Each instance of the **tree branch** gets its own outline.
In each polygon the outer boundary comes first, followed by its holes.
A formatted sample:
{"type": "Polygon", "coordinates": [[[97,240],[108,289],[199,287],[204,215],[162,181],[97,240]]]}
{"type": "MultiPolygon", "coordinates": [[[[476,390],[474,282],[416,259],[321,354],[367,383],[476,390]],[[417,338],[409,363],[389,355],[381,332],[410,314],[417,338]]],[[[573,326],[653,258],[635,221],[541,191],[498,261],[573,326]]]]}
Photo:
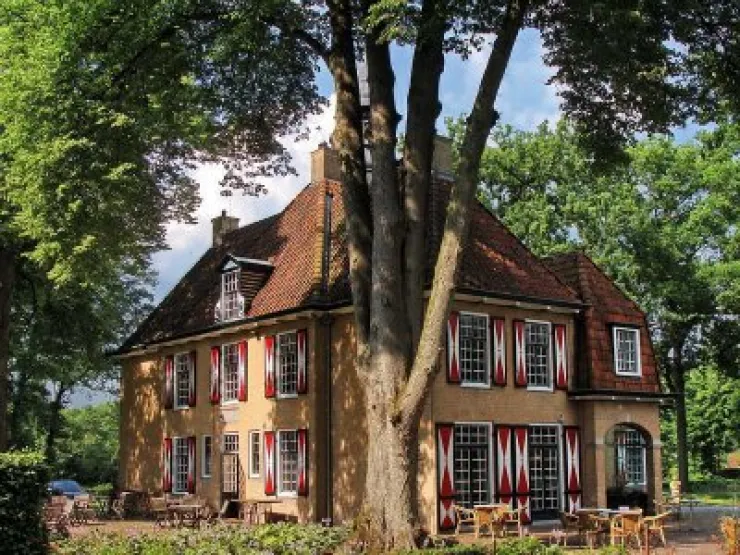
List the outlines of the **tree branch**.
{"type": "Polygon", "coordinates": [[[446,324],[455,284],[455,277],[469,226],[470,211],[475,195],[481,157],[489,134],[498,117],[494,109],[494,104],[517,37],[522,25],[528,6],[527,0],[514,0],[509,4],[505,19],[495,41],[479,86],[473,109],[467,121],[466,129],[461,148],[456,182],[451,192],[444,232],[435,269],[434,280],[421,334],[420,345],[407,384],[397,403],[395,418],[400,421],[407,421],[418,417],[436,372],[446,324]]]}

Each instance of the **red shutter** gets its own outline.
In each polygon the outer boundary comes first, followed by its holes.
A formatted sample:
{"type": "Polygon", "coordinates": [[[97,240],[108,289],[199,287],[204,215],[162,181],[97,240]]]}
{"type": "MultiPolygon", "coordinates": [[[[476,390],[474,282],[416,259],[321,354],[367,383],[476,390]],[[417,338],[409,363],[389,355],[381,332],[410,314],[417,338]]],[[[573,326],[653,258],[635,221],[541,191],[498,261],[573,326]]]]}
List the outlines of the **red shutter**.
{"type": "Polygon", "coordinates": [[[197,399],[196,393],[197,389],[197,375],[196,371],[197,357],[197,352],[192,350],[189,354],[189,400],[188,405],[195,408],[197,399]]]}
{"type": "Polygon", "coordinates": [[[308,496],[308,429],[300,429],[297,431],[298,441],[298,475],[297,494],[301,496],[308,496]]]}
{"type": "Polygon", "coordinates": [[[505,319],[494,318],[492,329],[492,364],[493,378],[492,382],[496,385],[501,386],[506,386],[507,382],[506,371],[505,344],[505,319]]]}
{"type": "Polygon", "coordinates": [[[196,491],[196,436],[191,436],[187,438],[188,452],[188,462],[187,485],[187,492],[193,495],[196,491]]]}
{"type": "Polygon", "coordinates": [[[531,522],[530,507],[530,497],[531,493],[529,480],[528,449],[528,428],[525,426],[518,426],[513,428],[514,440],[514,448],[515,494],[518,507],[524,509],[522,515],[522,521],[526,523],[531,522]]]}
{"type": "Polygon", "coordinates": [[[248,352],[247,345],[247,341],[243,340],[238,343],[238,401],[247,401],[247,358],[248,352]]]}
{"type": "Polygon", "coordinates": [[[212,404],[218,404],[220,401],[220,381],[221,347],[216,346],[211,347],[210,358],[210,400],[212,404]]]}
{"type": "Polygon", "coordinates": [[[297,352],[297,368],[298,372],[297,381],[297,393],[304,394],[308,392],[307,370],[308,364],[307,331],[306,329],[301,329],[296,332],[297,352]]]}
{"type": "Polygon", "coordinates": [[[455,493],[454,488],[454,424],[437,424],[437,450],[438,472],[439,529],[444,530],[452,529],[455,525],[454,502],[455,493]]]}
{"type": "Polygon", "coordinates": [[[275,336],[265,336],[265,397],[270,398],[275,397],[275,336]]]}
{"type": "Polygon", "coordinates": [[[565,426],[563,430],[564,442],[564,455],[565,477],[566,482],[565,487],[565,506],[569,512],[573,512],[581,507],[582,499],[582,492],[580,468],[581,468],[580,449],[580,435],[579,428],[575,426],[565,426]]]}
{"type": "Polygon", "coordinates": [[[554,358],[555,386],[559,389],[568,389],[567,348],[567,341],[566,326],[562,324],[553,324],[554,351],[554,358]]]}
{"type": "Polygon", "coordinates": [[[527,385],[526,357],[525,352],[525,343],[526,339],[525,328],[525,322],[520,320],[513,321],[514,337],[515,372],[515,385],[519,387],[523,387],[527,385]]]}
{"type": "Polygon", "coordinates": [[[447,369],[447,377],[449,382],[458,383],[461,381],[461,377],[459,363],[459,313],[454,311],[450,313],[448,320],[447,333],[448,338],[447,345],[448,362],[447,369]]]}
{"type": "Polygon", "coordinates": [[[496,469],[496,498],[497,502],[513,505],[513,486],[512,463],[512,454],[511,450],[512,442],[512,430],[510,426],[504,425],[498,425],[495,427],[496,469]]]}
{"type": "Polygon", "coordinates": [[[165,375],[164,386],[164,409],[172,409],[174,405],[174,355],[169,355],[164,358],[164,371],[165,375]]]}
{"type": "Polygon", "coordinates": [[[276,491],[275,476],[275,432],[271,431],[265,431],[263,434],[264,441],[265,461],[265,495],[275,495],[276,491]]]}
{"type": "Polygon", "coordinates": [[[163,492],[172,492],[172,438],[165,438],[163,442],[162,465],[162,488],[163,492]]]}

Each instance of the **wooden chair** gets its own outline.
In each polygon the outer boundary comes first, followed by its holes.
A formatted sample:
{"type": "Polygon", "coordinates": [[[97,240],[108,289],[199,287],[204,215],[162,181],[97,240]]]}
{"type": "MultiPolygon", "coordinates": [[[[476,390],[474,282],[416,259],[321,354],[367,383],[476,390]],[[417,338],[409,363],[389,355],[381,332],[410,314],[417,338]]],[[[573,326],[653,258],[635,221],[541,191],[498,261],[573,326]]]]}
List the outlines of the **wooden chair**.
{"type": "Polygon", "coordinates": [[[651,536],[657,536],[661,540],[663,547],[667,546],[665,535],[665,526],[666,522],[672,513],[668,511],[669,512],[664,512],[655,516],[645,517],[643,520],[643,524],[646,528],[648,533],[648,541],[651,536]]]}
{"type": "Polygon", "coordinates": [[[585,537],[587,546],[592,549],[598,544],[600,539],[605,537],[610,531],[610,520],[597,514],[585,512],[586,513],[578,513],[579,519],[581,519],[581,525],[583,528],[583,534],[585,537]]]}
{"type": "Polygon", "coordinates": [[[455,536],[459,535],[461,530],[462,526],[472,526],[476,536],[478,538],[479,531],[477,527],[477,521],[475,511],[459,505],[455,504],[453,506],[455,514],[456,523],[455,530],[455,536]]]}
{"type": "Polygon", "coordinates": [[[505,534],[508,533],[507,528],[512,527],[513,529],[512,534],[516,534],[516,536],[521,538],[523,536],[522,519],[524,508],[521,507],[514,509],[506,507],[501,513],[501,520],[505,534]]]}
{"type": "Polygon", "coordinates": [[[64,538],[69,537],[69,518],[66,509],[66,498],[52,497],[47,503],[44,508],[44,523],[49,533],[55,533],[64,538]]]}
{"type": "Polygon", "coordinates": [[[582,538],[584,535],[587,528],[582,523],[582,521],[577,514],[561,511],[559,517],[564,535],[562,537],[565,546],[567,547],[568,535],[574,531],[577,537],[582,538]]]}
{"type": "Polygon", "coordinates": [[[643,527],[643,521],[641,512],[635,511],[626,511],[617,514],[611,521],[610,530],[611,544],[614,545],[618,542],[625,546],[630,538],[634,538],[640,550],[642,546],[642,542],[641,538],[643,527]]]}
{"type": "Polygon", "coordinates": [[[95,513],[90,496],[88,495],[80,495],[75,498],[69,516],[71,524],[80,525],[86,524],[95,519],[95,513]]]}
{"type": "Polygon", "coordinates": [[[166,497],[152,497],[150,500],[150,506],[151,516],[154,520],[156,525],[160,527],[170,526],[171,522],[167,501],[166,497]]]}

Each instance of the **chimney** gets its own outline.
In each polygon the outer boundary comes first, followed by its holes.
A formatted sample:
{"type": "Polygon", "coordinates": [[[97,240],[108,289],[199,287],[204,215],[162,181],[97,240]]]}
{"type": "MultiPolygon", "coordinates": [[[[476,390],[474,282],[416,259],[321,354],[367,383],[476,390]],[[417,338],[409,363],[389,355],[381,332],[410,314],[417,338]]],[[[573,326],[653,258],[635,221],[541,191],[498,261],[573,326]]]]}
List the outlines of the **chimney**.
{"type": "Polygon", "coordinates": [[[239,220],[238,218],[227,215],[226,210],[222,210],[221,215],[212,219],[212,243],[214,247],[222,246],[223,241],[223,237],[228,233],[237,229],[239,224],[239,220]]]}
{"type": "Polygon", "coordinates": [[[453,167],[453,143],[451,138],[436,135],[434,141],[434,148],[432,162],[432,171],[436,175],[450,179],[454,178],[453,167]]]}
{"type": "Polygon", "coordinates": [[[317,149],[311,153],[311,183],[317,183],[326,180],[341,181],[341,168],[340,166],[338,152],[334,150],[326,143],[321,143],[317,149]]]}

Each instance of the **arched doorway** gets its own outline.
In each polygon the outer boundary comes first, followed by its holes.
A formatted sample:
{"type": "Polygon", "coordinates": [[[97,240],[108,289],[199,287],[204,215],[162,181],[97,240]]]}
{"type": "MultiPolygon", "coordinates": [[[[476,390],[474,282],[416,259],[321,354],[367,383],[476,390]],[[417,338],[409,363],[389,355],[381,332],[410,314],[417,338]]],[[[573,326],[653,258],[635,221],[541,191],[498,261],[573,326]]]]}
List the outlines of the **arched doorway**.
{"type": "Polygon", "coordinates": [[[617,424],[608,431],[605,438],[606,454],[606,468],[607,506],[614,509],[625,506],[634,507],[640,507],[647,512],[651,499],[651,493],[654,489],[652,484],[654,477],[650,469],[653,468],[652,455],[652,440],[649,433],[642,428],[633,424],[617,424]]]}

